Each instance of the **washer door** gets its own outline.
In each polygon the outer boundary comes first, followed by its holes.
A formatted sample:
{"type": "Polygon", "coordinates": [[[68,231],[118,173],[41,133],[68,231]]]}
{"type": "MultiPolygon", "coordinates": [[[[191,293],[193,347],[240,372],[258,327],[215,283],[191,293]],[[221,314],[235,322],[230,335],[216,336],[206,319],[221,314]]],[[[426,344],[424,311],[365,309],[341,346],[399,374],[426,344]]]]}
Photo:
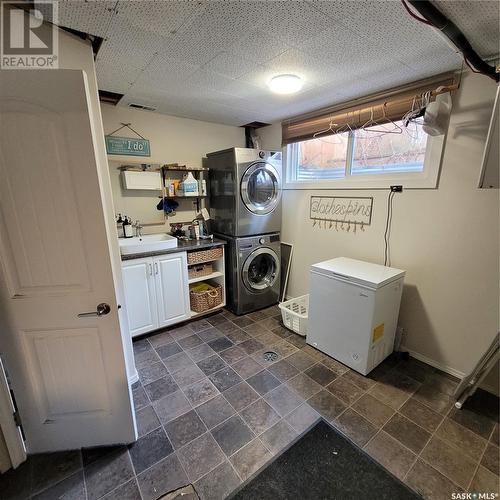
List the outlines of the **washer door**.
{"type": "Polygon", "coordinates": [[[262,292],[272,287],[278,278],[279,274],[279,259],[276,253],[269,248],[258,248],[247,257],[242,268],[242,279],[245,286],[250,292],[262,292]]]}
{"type": "Polygon", "coordinates": [[[247,169],[242,178],[241,183],[241,194],[243,202],[248,210],[257,215],[264,215],[268,214],[274,210],[278,204],[281,194],[280,178],[278,172],[271,164],[262,161],[254,163],[247,169]]]}

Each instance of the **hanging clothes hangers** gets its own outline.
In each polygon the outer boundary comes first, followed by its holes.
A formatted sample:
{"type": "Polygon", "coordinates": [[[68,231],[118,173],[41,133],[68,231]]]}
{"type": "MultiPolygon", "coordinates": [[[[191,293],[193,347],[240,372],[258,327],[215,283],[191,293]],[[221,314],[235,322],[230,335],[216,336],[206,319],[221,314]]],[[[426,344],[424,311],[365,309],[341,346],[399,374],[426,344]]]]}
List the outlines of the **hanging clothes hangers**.
{"type": "Polygon", "coordinates": [[[324,142],[331,144],[340,144],[343,142],[336,136],[338,131],[334,128],[339,124],[333,123],[333,117],[330,117],[329,125],[328,128],[317,132],[313,134],[313,139],[318,139],[324,142]],[[336,140],[324,140],[324,136],[329,137],[333,136],[336,140]]]}
{"type": "Polygon", "coordinates": [[[364,132],[375,133],[379,135],[368,137],[369,134],[363,137],[362,135],[357,137],[357,139],[362,140],[369,140],[375,137],[379,137],[381,135],[380,131],[375,132],[369,128],[377,126],[381,127],[383,125],[375,120],[374,115],[374,105],[370,109],[370,118],[363,124],[358,128],[364,132]]]}
{"type": "MultiPolygon", "coordinates": [[[[401,134],[403,131],[403,129],[387,116],[386,109],[386,102],[381,105],[382,113],[382,117],[383,123],[381,123],[374,118],[374,109],[372,106],[370,117],[368,121],[363,124],[360,129],[371,134],[375,133],[379,135],[372,137],[379,137],[386,134],[401,134]],[[393,125],[393,129],[387,129],[383,127],[389,122],[393,125]],[[373,128],[375,127],[382,127],[380,128],[373,128]]],[[[370,139],[367,137],[360,137],[360,139],[370,139]]]]}
{"type": "Polygon", "coordinates": [[[393,129],[389,130],[385,129],[385,128],[376,130],[378,129],[371,128],[366,130],[367,132],[374,133],[379,132],[382,134],[401,134],[403,131],[403,129],[389,117],[388,117],[386,112],[387,102],[384,102],[382,106],[382,116],[383,126],[389,123],[393,125],[393,129]]]}
{"type": "Polygon", "coordinates": [[[338,128],[336,132],[338,134],[346,133],[347,132],[349,133],[354,132],[354,131],[350,124],[350,119],[351,113],[353,114],[354,112],[347,112],[347,116],[346,123],[338,128]]]}
{"type": "Polygon", "coordinates": [[[337,125],[337,124],[333,122],[333,118],[331,116],[330,118],[329,124],[328,128],[317,132],[313,134],[313,138],[320,138],[320,136],[329,133],[333,133],[337,132],[332,128],[337,125]]]}

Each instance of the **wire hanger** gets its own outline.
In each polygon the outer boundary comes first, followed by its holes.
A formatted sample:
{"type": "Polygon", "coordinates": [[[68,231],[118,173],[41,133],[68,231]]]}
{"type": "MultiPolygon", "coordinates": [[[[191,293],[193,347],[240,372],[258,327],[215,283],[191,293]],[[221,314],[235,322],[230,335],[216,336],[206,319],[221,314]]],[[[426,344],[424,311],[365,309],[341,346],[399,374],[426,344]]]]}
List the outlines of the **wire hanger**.
{"type": "Polygon", "coordinates": [[[353,112],[347,112],[346,124],[340,126],[336,131],[337,135],[338,134],[349,132],[348,133],[354,132],[354,131],[350,124],[350,119],[351,113],[355,113],[353,112]]]}
{"type": "Polygon", "coordinates": [[[317,132],[313,134],[313,138],[321,140],[330,144],[342,144],[342,140],[337,137],[336,138],[337,130],[333,128],[338,126],[336,125],[339,125],[333,122],[333,117],[330,117],[329,125],[328,128],[317,132]],[[329,141],[324,140],[324,135],[328,133],[328,137],[333,136],[338,140],[327,140],[329,141]]]}
{"type": "Polygon", "coordinates": [[[392,130],[388,130],[384,128],[382,129],[378,129],[370,128],[367,132],[379,132],[382,134],[401,134],[403,131],[403,129],[389,117],[388,117],[386,112],[387,102],[382,105],[382,119],[384,123],[383,125],[390,123],[394,126],[392,130]]]}
{"type": "Polygon", "coordinates": [[[370,131],[366,129],[369,127],[376,126],[380,126],[381,124],[377,122],[374,118],[374,108],[373,105],[370,109],[370,117],[360,128],[363,130],[370,131]]]}
{"type": "Polygon", "coordinates": [[[318,137],[329,132],[333,133],[337,132],[333,129],[334,126],[338,126],[337,125],[336,123],[333,123],[333,119],[334,118],[330,117],[329,125],[328,128],[317,132],[313,134],[313,138],[320,138],[318,137]]]}

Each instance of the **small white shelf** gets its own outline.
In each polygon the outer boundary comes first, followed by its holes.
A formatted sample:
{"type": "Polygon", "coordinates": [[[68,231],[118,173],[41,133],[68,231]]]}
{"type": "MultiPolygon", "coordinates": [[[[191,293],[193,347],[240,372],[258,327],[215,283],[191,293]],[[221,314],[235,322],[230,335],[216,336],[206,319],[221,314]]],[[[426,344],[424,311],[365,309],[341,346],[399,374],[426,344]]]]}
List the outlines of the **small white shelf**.
{"type": "Polygon", "coordinates": [[[223,272],[217,271],[208,275],[200,276],[201,277],[192,278],[188,280],[189,284],[195,283],[206,280],[224,276],[223,272]]]}
{"type": "Polygon", "coordinates": [[[198,316],[204,315],[220,309],[224,307],[225,305],[225,303],[223,303],[211,309],[201,312],[196,312],[191,310],[191,318],[198,316]]]}

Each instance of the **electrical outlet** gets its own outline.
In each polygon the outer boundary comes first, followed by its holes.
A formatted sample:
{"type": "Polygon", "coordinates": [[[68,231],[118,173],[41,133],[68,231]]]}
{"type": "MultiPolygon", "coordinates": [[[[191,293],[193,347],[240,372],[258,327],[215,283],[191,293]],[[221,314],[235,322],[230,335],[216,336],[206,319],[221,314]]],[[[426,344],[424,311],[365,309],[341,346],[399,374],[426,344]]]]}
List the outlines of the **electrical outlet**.
{"type": "Polygon", "coordinates": [[[403,186],[401,185],[391,185],[390,188],[391,192],[396,192],[400,193],[403,192],[403,186]]]}

